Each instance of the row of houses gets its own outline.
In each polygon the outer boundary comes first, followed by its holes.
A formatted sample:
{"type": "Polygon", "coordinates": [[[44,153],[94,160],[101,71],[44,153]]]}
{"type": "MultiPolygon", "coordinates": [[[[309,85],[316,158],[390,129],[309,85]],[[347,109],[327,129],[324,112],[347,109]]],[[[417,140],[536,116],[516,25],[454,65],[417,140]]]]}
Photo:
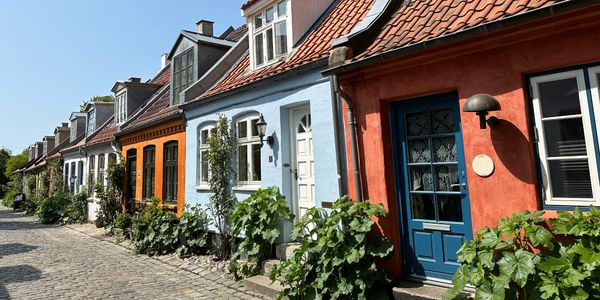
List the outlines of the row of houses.
{"type": "MultiPolygon", "coordinates": [[[[458,266],[456,250],[482,226],[493,226],[501,218],[521,210],[570,210],[600,205],[599,155],[600,97],[598,86],[600,75],[600,1],[590,0],[405,0],[250,0],[241,7],[246,25],[214,36],[211,22],[199,21],[197,32],[182,30],[170,52],[163,57],[163,68],[156,77],[144,82],[135,77],[114,84],[115,103],[89,103],[82,113],[72,113],[68,121],[31,147],[30,163],[21,170],[28,173],[44,167],[46,159],[62,155],[67,190],[75,192],[92,182],[104,182],[104,171],[109,161],[124,161],[127,171],[124,201],[141,202],[155,195],[178,214],[186,204],[208,205],[207,141],[221,113],[230,120],[237,136],[235,194],[240,201],[261,187],[278,186],[297,217],[313,206],[327,208],[341,195],[383,204],[391,214],[377,221],[380,232],[392,240],[396,249],[391,257],[381,263],[399,280],[408,277],[440,284],[446,283],[458,266]],[[257,125],[266,123],[264,135],[257,125]]],[[[93,220],[96,201],[91,197],[90,216],[93,220]]],[[[291,227],[283,225],[284,237],[291,227]]]]}

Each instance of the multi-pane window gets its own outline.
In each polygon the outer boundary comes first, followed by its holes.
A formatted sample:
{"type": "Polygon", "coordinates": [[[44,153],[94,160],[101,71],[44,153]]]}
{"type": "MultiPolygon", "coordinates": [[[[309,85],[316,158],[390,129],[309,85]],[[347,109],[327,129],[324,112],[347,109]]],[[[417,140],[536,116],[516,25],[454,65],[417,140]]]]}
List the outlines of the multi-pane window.
{"type": "Polygon", "coordinates": [[[174,90],[173,99],[172,104],[179,104],[179,96],[181,92],[191,85],[194,81],[194,52],[192,47],[184,52],[175,57],[174,62],[173,82],[174,90]]]}
{"type": "Polygon", "coordinates": [[[95,109],[91,109],[88,113],[87,120],[87,126],[86,133],[86,137],[88,137],[94,132],[95,128],[95,109]]]}
{"type": "Polygon", "coordinates": [[[115,122],[116,124],[120,124],[126,121],[127,117],[127,92],[125,89],[124,91],[117,95],[116,94],[115,101],[115,122]]]}
{"type": "Polygon", "coordinates": [[[98,157],[98,182],[102,185],[104,185],[105,171],[105,156],[104,154],[100,154],[98,157]]]}
{"type": "Polygon", "coordinates": [[[79,161],[78,164],[78,175],[77,179],[78,183],[79,186],[83,185],[84,169],[84,163],[83,161],[79,161]]]}
{"type": "Polygon", "coordinates": [[[600,186],[596,153],[598,143],[593,134],[593,129],[596,125],[592,118],[594,111],[596,116],[600,114],[600,105],[597,105],[598,89],[598,69],[590,68],[530,78],[533,97],[533,110],[535,118],[535,131],[540,161],[544,200],[546,205],[561,205],[584,206],[592,204],[600,205],[600,186]],[[587,71],[590,75],[588,80],[584,77],[587,71]],[[590,91],[593,96],[591,100],[587,95],[590,91]]]}
{"type": "Polygon", "coordinates": [[[71,122],[70,131],[70,140],[72,141],[76,139],[77,137],[77,124],[76,120],[74,120],[71,122]]]}
{"type": "Polygon", "coordinates": [[[142,181],[143,189],[143,199],[147,199],[151,198],[155,196],[155,146],[146,146],[143,151],[143,183],[142,181]]]}
{"type": "Polygon", "coordinates": [[[164,201],[171,202],[177,202],[178,171],[178,142],[170,142],[164,145],[164,172],[163,176],[164,186],[164,201]]]}
{"type": "Polygon", "coordinates": [[[237,167],[238,185],[259,185],[261,180],[261,144],[257,126],[258,117],[254,116],[240,120],[236,124],[237,146],[237,167]]]}
{"type": "Polygon", "coordinates": [[[255,15],[252,19],[253,45],[253,52],[254,66],[257,67],[270,63],[281,57],[285,56],[288,52],[288,35],[287,31],[288,1],[280,1],[255,15]]]}
{"type": "Polygon", "coordinates": [[[76,192],[75,186],[76,182],[76,166],[75,162],[72,162],[70,166],[70,170],[71,172],[69,181],[71,194],[76,192]]]}
{"type": "Polygon", "coordinates": [[[88,193],[89,195],[93,195],[94,190],[95,178],[95,156],[91,156],[89,157],[88,174],[88,193]]]}
{"type": "Polygon", "coordinates": [[[198,158],[198,185],[203,186],[208,185],[209,175],[208,153],[209,149],[208,140],[211,135],[215,129],[214,125],[203,126],[199,131],[198,144],[199,145],[198,152],[199,157],[198,158]]]}

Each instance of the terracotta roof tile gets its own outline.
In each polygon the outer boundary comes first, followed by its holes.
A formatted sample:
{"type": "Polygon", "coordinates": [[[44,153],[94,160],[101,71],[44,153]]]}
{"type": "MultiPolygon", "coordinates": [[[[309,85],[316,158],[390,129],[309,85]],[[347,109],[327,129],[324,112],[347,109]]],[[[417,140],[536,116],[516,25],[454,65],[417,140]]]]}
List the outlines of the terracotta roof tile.
{"type": "Polygon", "coordinates": [[[259,1],[260,0],[249,0],[241,6],[241,9],[245,9],[253,5],[259,1]]]}
{"type": "Polygon", "coordinates": [[[248,31],[248,29],[246,25],[244,24],[233,31],[227,35],[224,39],[227,40],[236,42],[240,40],[248,31]]]}
{"type": "Polygon", "coordinates": [[[529,12],[534,9],[551,5],[569,0],[409,0],[406,4],[402,4],[389,21],[382,29],[380,34],[370,46],[362,53],[356,56],[354,61],[396,49],[405,47],[457,33],[463,30],[509,17],[529,12]]]}
{"type": "Polygon", "coordinates": [[[99,130],[99,131],[92,136],[86,143],[86,146],[89,146],[101,143],[110,141],[114,139],[114,135],[116,132],[117,128],[114,123],[114,114],[99,130]]]}
{"type": "MultiPolygon", "coordinates": [[[[314,31],[309,33],[306,38],[290,55],[286,61],[278,62],[251,72],[246,72],[250,65],[250,60],[248,52],[241,58],[237,65],[232,68],[224,77],[221,81],[197,99],[201,99],[243,86],[259,80],[282,72],[291,69],[328,57],[332,41],[350,32],[355,26],[359,22],[363,19],[375,0],[341,0],[332,11],[314,31]]],[[[255,1],[248,1],[243,7],[250,5],[255,1]]]]}

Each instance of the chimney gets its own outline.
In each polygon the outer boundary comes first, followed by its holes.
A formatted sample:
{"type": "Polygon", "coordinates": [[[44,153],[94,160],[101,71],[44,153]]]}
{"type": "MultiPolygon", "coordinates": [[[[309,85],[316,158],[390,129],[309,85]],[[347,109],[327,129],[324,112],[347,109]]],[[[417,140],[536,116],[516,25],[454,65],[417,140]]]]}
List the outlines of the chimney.
{"type": "Polygon", "coordinates": [[[63,124],[62,122],[60,127],[69,127],[69,123],[68,122],[64,122],[63,124]]]}
{"type": "Polygon", "coordinates": [[[198,33],[199,33],[203,35],[213,37],[213,26],[214,22],[209,21],[205,20],[200,20],[200,21],[196,23],[198,33]]]}
{"type": "Polygon", "coordinates": [[[169,62],[168,58],[168,54],[167,53],[163,53],[161,56],[161,65],[160,70],[163,70],[169,62]]]}
{"type": "Polygon", "coordinates": [[[132,83],[139,83],[141,82],[141,78],[135,77],[130,77],[128,81],[132,83]]]}

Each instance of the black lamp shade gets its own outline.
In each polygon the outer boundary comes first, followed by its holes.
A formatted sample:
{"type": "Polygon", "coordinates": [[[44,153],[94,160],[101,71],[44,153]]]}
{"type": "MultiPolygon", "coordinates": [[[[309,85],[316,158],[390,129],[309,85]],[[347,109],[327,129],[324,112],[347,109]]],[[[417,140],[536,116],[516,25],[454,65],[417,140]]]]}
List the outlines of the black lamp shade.
{"type": "Polygon", "coordinates": [[[501,106],[499,102],[492,96],[488,94],[477,94],[469,97],[465,104],[463,108],[463,112],[482,112],[497,111],[501,110],[501,106]]]}

